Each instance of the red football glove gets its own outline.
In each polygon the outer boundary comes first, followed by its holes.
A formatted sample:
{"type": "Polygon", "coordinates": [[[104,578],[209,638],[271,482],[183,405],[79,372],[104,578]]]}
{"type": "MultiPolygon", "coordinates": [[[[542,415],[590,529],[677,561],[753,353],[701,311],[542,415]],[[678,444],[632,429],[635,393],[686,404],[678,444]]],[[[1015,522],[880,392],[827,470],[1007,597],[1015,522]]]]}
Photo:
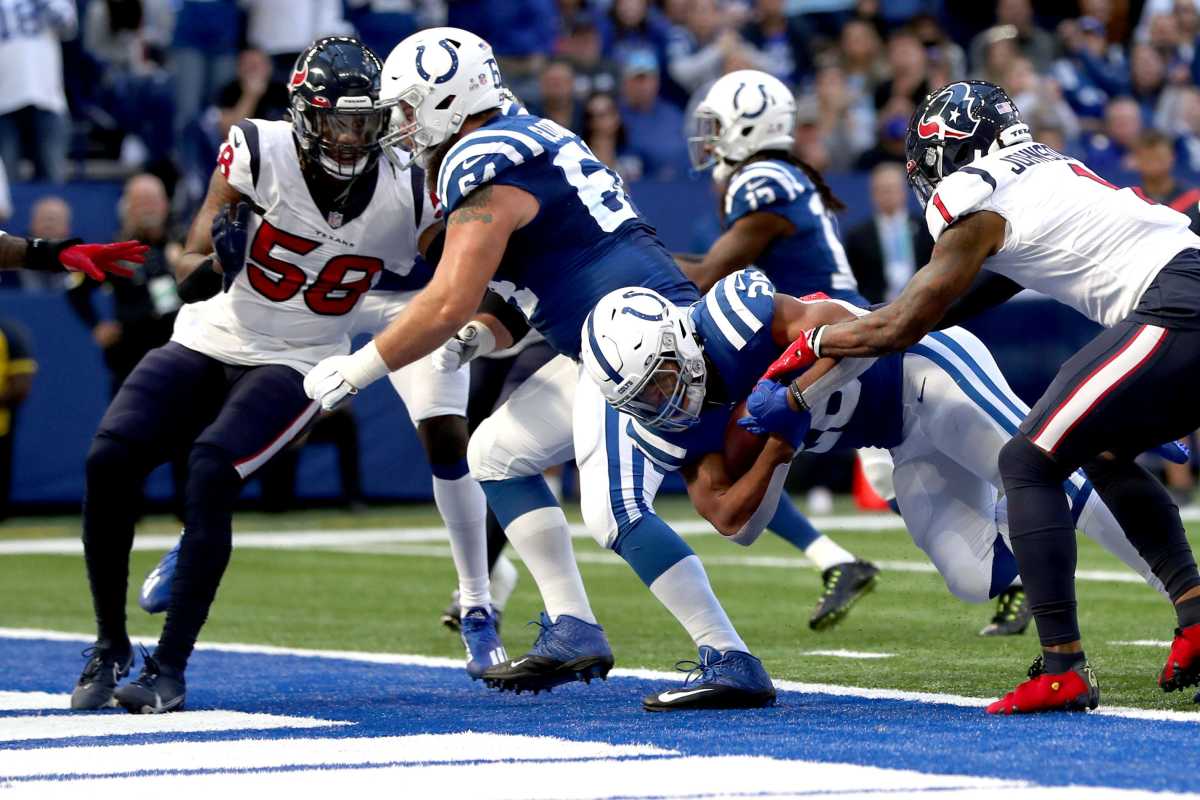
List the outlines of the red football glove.
{"type": "Polygon", "coordinates": [[[133,270],[119,262],[128,262],[136,264],[144,263],[146,253],[149,249],[148,245],[135,241],[124,241],[110,244],[79,244],[68,247],[59,253],[59,261],[67,270],[83,272],[94,280],[103,281],[106,273],[124,277],[132,277],[133,270]]]}
{"type": "Polygon", "coordinates": [[[769,367],[763,375],[763,379],[784,381],[791,378],[794,374],[804,370],[811,366],[818,358],[813,349],[813,343],[815,335],[820,329],[820,327],[807,331],[790,345],[785,350],[769,367]]]}

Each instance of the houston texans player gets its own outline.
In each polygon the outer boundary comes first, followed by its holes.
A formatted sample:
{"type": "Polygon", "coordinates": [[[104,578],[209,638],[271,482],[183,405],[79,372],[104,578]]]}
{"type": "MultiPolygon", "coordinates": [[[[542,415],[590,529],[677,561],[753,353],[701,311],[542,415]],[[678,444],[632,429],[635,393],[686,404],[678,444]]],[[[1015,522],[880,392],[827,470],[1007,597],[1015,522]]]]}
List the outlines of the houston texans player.
{"type": "MultiPolygon", "coordinates": [[[[424,280],[416,266],[418,248],[434,249],[433,213],[420,211],[425,193],[413,176],[380,159],[380,141],[388,112],[378,106],[381,66],[377,57],[357,40],[333,36],[315,42],[299,57],[291,86],[292,122],[242,121],[233,127],[219,157],[204,205],[194,221],[177,275],[184,301],[171,342],[147,355],[127,380],[105,414],[88,455],[83,539],[99,634],[72,697],[73,709],[96,709],[116,702],[135,714],[182,709],[186,696],[185,667],[230,556],[232,508],[245,480],[304,430],[320,408],[303,392],[302,375],[325,356],[347,352],[361,298],[386,269],[400,279],[424,280]],[[129,556],[143,478],[182,447],[189,453],[184,528],[178,551],[163,632],[153,656],[143,651],[143,671],[132,683],[116,687],[133,662],[124,613],[129,556]]],[[[450,525],[452,535],[474,551],[476,604],[480,625],[471,627],[478,641],[467,670],[479,675],[502,654],[488,606],[482,511],[473,530],[450,525]]],[[[463,434],[450,461],[461,463],[466,448],[463,434]]],[[[454,381],[429,369],[419,380],[454,381]]]]}
{"type": "Polygon", "coordinates": [[[149,245],[134,241],[100,244],[84,244],[81,239],[50,240],[38,238],[31,239],[0,232],[0,270],[19,269],[48,272],[70,271],[83,273],[94,280],[102,282],[108,273],[120,277],[131,277],[134,271],[125,264],[142,264],[149,245]]]}
{"type": "MultiPolygon", "coordinates": [[[[999,497],[998,452],[1028,410],[1012,392],[983,343],[960,327],[929,335],[900,356],[817,364],[802,380],[808,411],[768,414],[771,434],[748,467],[728,462],[727,432],[736,405],[749,394],[749,412],[763,414],[758,393],[772,389],[786,399],[788,391],[773,381],[751,393],[763,371],[772,378],[790,366],[790,336],[821,324],[849,319],[866,311],[819,294],[799,299],[777,292],[763,273],[745,269],[723,279],[692,308],[680,308],[640,287],[616,290],[602,299],[585,324],[596,335],[584,341],[583,364],[612,406],[623,413],[629,434],[641,451],[663,471],[681,471],[696,509],[736,543],[748,545],[761,533],[761,508],[773,508],[790,452],[871,446],[889,449],[894,461],[898,505],[914,542],[929,556],[953,594],[967,602],[983,602],[1003,592],[1017,577],[1017,566],[1009,548],[1006,501],[999,497]]],[[[1162,590],[1082,473],[1076,473],[1063,483],[1077,526],[1162,590]]]]}
{"type": "MultiPolygon", "coordinates": [[[[705,292],[724,276],[754,264],[783,292],[798,297],[819,291],[864,306],[865,302],[859,295],[831,213],[844,208],[817,171],[792,155],[796,114],[794,97],[786,85],[770,74],[755,70],[737,70],[718,79],[694,109],[688,143],[693,168],[700,170],[712,169],[713,180],[723,191],[720,219],[724,232],[701,259],[676,256],[687,275],[705,292]]],[[[875,586],[878,567],[859,559],[816,530],[785,494],[768,528],[805,552],[821,571],[825,590],[808,622],[815,631],[828,628],[841,619],[856,600],[875,586]]],[[[864,472],[878,493],[890,500],[892,463],[884,450],[867,450],[863,455],[864,472]]]]}
{"type": "Polygon", "coordinates": [[[1200,410],[1193,401],[1200,379],[1200,238],[1189,231],[1187,217],[1103,180],[1078,161],[1033,140],[1011,99],[994,84],[973,81],[952,83],[930,94],[911,119],[906,146],[910,181],[925,206],[926,219],[936,244],[932,258],[890,305],[853,321],[817,327],[798,343],[806,358],[880,355],[910,347],[943,318],[955,300],[965,294],[975,306],[1004,301],[1024,285],[1071,306],[1107,328],[1067,362],[998,456],[1008,499],[1011,539],[1044,649],[1030,670],[1030,678],[987,709],[998,714],[1096,707],[1100,690],[1082,647],[1074,590],[1076,547],[1070,509],[1060,489],[1063,479],[1082,466],[1142,557],[1165,586],[1175,606],[1179,626],[1158,683],[1167,692],[1200,682],[1200,577],[1177,509],[1162,485],[1133,460],[1143,450],[1184,435],[1200,426],[1200,410]],[[983,269],[996,277],[978,284],[983,269]]]}
{"type": "MultiPolygon", "coordinates": [[[[531,323],[560,354],[534,375],[472,435],[468,454],[472,475],[481,481],[490,506],[537,583],[545,605],[541,634],[526,655],[486,671],[485,678],[498,688],[537,691],[564,682],[606,675],[614,660],[603,630],[596,622],[575,563],[565,516],[541,475],[546,468],[576,457],[581,475],[583,517],[596,539],[622,556],[700,646],[700,684],[654,693],[643,702],[647,709],[755,707],[774,702],[774,688],[759,660],[750,654],[713,593],[700,560],[642,499],[648,486],[651,495],[663,476],[635,450],[592,382],[579,373],[580,328],[587,311],[609,290],[626,285],[646,286],[683,305],[697,300],[698,294],[631,203],[618,176],[597,160],[578,136],[551,121],[528,115],[501,115],[501,76],[489,44],[465,30],[442,28],[418,32],[398,45],[385,62],[384,97],[394,104],[393,124],[385,139],[406,148],[426,170],[448,215],[444,253],[431,282],[388,329],[355,354],[324,359],[304,379],[308,394],[330,408],[378,378],[435,350],[470,321],[492,277],[508,280],[538,300],[531,323]],[[499,271],[501,254],[516,256],[499,271]]],[[[481,324],[472,342],[476,353],[508,345],[508,332],[481,324]]]]}

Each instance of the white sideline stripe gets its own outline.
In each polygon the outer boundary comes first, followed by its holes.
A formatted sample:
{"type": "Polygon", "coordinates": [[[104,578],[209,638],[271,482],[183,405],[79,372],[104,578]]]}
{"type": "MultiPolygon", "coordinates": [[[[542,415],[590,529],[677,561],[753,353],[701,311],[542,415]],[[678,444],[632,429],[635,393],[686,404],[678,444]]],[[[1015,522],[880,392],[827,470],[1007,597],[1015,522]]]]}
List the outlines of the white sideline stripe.
{"type": "MultiPolygon", "coordinates": [[[[196,649],[252,654],[338,659],[370,663],[406,665],[463,670],[461,659],[404,654],[352,651],[304,649],[241,643],[199,642],[196,649]]],[[[984,707],[994,699],[902,690],[774,680],[777,691],[917,702],[968,707],[984,707]]],[[[1105,707],[1088,713],[1110,716],[1163,721],[1200,723],[1200,712],[1184,712],[1168,710],[1148,710],[1119,707],[1105,707]]],[[[93,642],[94,635],[37,629],[9,628],[0,627],[0,638],[25,639],[72,642],[93,642]]],[[[682,673],[637,668],[618,668],[611,671],[612,676],[682,683],[682,673]]],[[[134,637],[132,642],[154,644],[154,639],[134,637]]]]}
{"type": "Polygon", "coordinates": [[[88,775],[113,775],[162,768],[229,770],[309,765],[341,766],[406,762],[459,762],[465,759],[489,761],[614,758],[648,756],[679,756],[678,751],[643,745],[615,745],[603,742],[566,740],[555,737],[480,733],[468,731],[461,733],[380,737],[291,739],[150,743],[0,751],[0,775],[10,777],[69,774],[88,775]]]}
{"type": "Polygon", "coordinates": [[[60,716],[21,716],[5,717],[0,725],[0,742],[83,737],[101,737],[161,733],[263,730],[289,728],[312,728],[351,725],[349,722],[242,712],[206,710],[175,714],[141,715],[121,713],[60,716]]]}
{"type": "Polygon", "coordinates": [[[832,650],[815,650],[799,651],[798,655],[803,656],[822,657],[865,660],[880,659],[884,659],[894,657],[894,653],[886,653],[836,649],[832,650]]]}
{"type": "Polygon", "coordinates": [[[7,691],[0,691],[0,711],[13,711],[59,709],[68,708],[70,695],[58,693],[7,691]]]}
{"type": "Polygon", "coordinates": [[[1108,645],[1121,646],[1150,647],[1168,649],[1172,646],[1172,642],[1167,640],[1133,640],[1121,641],[1109,641],[1108,645]]]}

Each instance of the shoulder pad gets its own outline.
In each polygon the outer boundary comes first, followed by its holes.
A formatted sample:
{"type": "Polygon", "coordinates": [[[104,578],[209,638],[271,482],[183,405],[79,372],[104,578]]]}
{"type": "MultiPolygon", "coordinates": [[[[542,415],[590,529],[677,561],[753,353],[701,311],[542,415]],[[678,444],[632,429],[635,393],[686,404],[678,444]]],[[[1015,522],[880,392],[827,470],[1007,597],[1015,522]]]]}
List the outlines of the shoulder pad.
{"type": "Polygon", "coordinates": [[[996,189],[996,179],[989,171],[976,167],[968,166],[960,169],[942,180],[926,207],[925,212],[926,221],[932,238],[936,241],[944,230],[961,216],[977,211],[984,202],[993,195],[996,189]]]}
{"type": "Polygon", "coordinates": [[[216,164],[232,187],[250,198],[256,198],[256,189],[261,169],[261,150],[260,131],[253,120],[243,119],[231,127],[225,143],[221,146],[216,164]]]}
{"type": "Polygon", "coordinates": [[[729,342],[740,350],[762,329],[770,330],[774,312],[775,287],[765,274],[755,269],[744,269],[733,273],[717,282],[703,298],[704,313],[708,316],[729,342]]]}
{"type": "Polygon", "coordinates": [[[508,128],[510,127],[490,127],[471,132],[453,146],[444,158],[438,174],[438,197],[446,213],[452,212],[471,191],[493,180],[495,176],[535,158],[544,152],[545,145],[529,132],[508,128]]]}
{"type": "Polygon", "coordinates": [[[667,472],[674,472],[684,465],[687,452],[686,448],[670,442],[660,434],[651,431],[636,420],[628,419],[626,430],[634,444],[643,455],[658,467],[667,472]]]}
{"type": "Polygon", "coordinates": [[[783,165],[777,162],[764,161],[753,164],[736,174],[727,189],[725,197],[725,214],[727,223],[731,224],[745,215],[777,205],[785,205],[795,201],[808,188],[783,165]]]}

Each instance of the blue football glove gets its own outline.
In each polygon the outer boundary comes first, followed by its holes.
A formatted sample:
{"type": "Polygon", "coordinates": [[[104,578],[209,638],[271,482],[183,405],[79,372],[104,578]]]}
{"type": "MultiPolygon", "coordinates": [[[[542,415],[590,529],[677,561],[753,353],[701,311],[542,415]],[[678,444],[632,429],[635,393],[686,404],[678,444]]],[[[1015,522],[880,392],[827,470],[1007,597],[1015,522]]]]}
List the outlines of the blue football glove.
{"type": "Polygon", "coordinates": [[[244,266],[248,241],[248,228],[253,207],[250,203],[242,201],[237,203],[223,205],[214,218],[211,231],[214,251],[222,269],[224,291],[228,291],[244,266]]]}
{"type": "Polygon", "coordinates": [[[1161,457],[1170,462],[1178,464],[1188,464],[1190,461],[1190,447],[1185,443],[1177,441],[1170,441],[1148,451],[1161,457]]]}
{"type": "Polygon", "coordinates": [[[758,382],[747,401],[748,416],[738,419],[738,425],[757,435],[774,433],[782,437],[795,448],[800,447],[811,426],[811,414],[807,411],[799,412],[792,409],[788,403],[789,388],[772,380],[763,379],[758,382]]]}

